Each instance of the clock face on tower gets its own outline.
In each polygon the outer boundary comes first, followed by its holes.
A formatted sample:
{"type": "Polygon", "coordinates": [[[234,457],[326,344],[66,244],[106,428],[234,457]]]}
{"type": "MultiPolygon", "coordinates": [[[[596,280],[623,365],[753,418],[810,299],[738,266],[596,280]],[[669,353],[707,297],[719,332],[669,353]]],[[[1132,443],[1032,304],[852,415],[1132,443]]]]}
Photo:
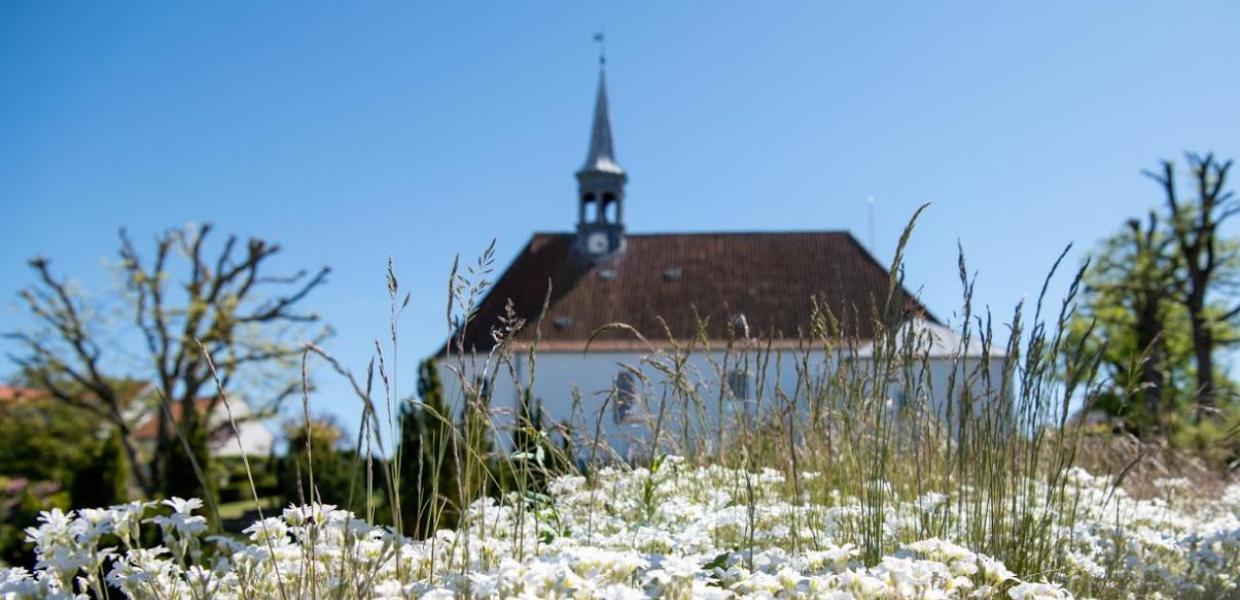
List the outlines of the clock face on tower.
{"type": "Polygon", "coordinates": [[[607,252],[609,244],[607,235],[602,232],[594,232],[589,235],[586,240],[586,248],[589,253],[594,254],[602,254],[607,252]]]}

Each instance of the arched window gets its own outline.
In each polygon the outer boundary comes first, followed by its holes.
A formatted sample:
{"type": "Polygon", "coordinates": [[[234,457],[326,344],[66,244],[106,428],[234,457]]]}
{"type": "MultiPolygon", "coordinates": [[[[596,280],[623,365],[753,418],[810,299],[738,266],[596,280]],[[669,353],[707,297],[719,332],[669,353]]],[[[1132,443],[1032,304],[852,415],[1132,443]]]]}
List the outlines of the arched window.
{"type": "Polygon", "coordinates": [[[617,216],[618,206],[614,196],[609,193],[603,195],[602,207],[603,213],[603,220],[608,223],[616,223],[618,220],[617,216]]]}
{"type": "Polygon", "coordinates": [[[581,200],[579,206],[579,213],[578,218],[580,222],[587,222],[591,208],[595,203],[595,195],[592,193],[582,193],[581,200]]]}
{"type": "Polygon", "coordinates": [[[641,392],[640,383],[636,375],[627,370],[622,370],[615,376],[615,396],[613,404],[614,419],[618,423],[631,422],[637,415],[641,400],[641,392]]]}
{"type": "Polygon", "coordinates": [[[899,411],[904,409],[908,402],[907,393],[902,380],[892,378],[888,384],[888,397],[891,403],[893,409],[899,411]]]}
{"type": "Polygon", "coordinates": [[[489,404],[492,397],[491,380],[480,376],[474,377],[474,387],[477,392],[479,401],[489,404]]]}
{"type": "Polygon", "coordinates": [[[735,369],[728,372],[727,377],[727,382],[728,388],[733,398],[737,400],[746,400],[751,399],[750,376],[747,371],[739,369],[735,369]]]}

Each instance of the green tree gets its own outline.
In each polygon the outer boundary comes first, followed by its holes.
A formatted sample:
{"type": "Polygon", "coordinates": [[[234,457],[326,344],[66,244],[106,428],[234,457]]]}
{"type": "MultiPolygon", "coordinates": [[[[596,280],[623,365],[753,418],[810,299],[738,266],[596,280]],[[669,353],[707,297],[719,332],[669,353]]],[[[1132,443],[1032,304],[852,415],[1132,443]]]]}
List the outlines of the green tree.
{"type": "Polygon", "coordinates": [[[511,469],[512,475],[506,478],[505,484],[540,492],[545,491],[547,482],[552,478],[568,471],[568,460],[565,449],[556,445],[547,429],[543,407],[541,401],[533,397],[531,390],[526,389],[519,407],[516,423],[513,433],[513,447],[516,458],[511,469]],[[506,481],[513,478],[517,481],[506,481]]]}
{"type": "Polygon", "coordinates": [[[209,489],[179,489],[185,482],[184,453],[176,449],[179,429],[195,448],[214,432],[197,430],[218,427],[210,418],[222,400],[207,360],[208,353],[218,364],[219,386],[226,394],[240,380],[247,380],[246,399],[253,403],[248,419],[261,419],[276,413],[279,404],[299,388],[296,369],[282,369],[289,377],[272,377],[270,366],[291,363],[303,348],[299,341],[327,336],[328,329],[307,330],[319,317],[299,309],[303,300],[327,279],[328,268],[286,276],[270,274],[268,264],[281,247],[256,238],[243,242],[231,235],[212,251],[209,241],[210,225],[168,230],[154,237],[154,252],[144,256],[122,229],[119,256],[124,289],[112,294],[84,294],[67,279],[54,273],[49,260],[40,256],[28,261],[37,281],[19,294],[33,322],[29,329],[4,334],[23,350],[12,357],[24,375],[53,399],[86,412],[118,429],[137,485],[148,498],[169,492],[172,486],[183,492],[208,493],[209,489]],[[116,383],[136,380],[151,382],[158,418],[156,452],[144,457],[131,433],[134,398],[116,383]],[[131,369],[131,358],[104,341],[122,336],[122,330],[135,326],[144,356],[142,368],[131,369]],[[176,424],[167,410],[157,409],[162,404],[179,407],[181,415],[201,415],[176,424]],[[128,326],[109,321],[110,308],[132,317],[128,326]],[[193,409],[200,398],[209,401],[201,412],[193,409]]]}
{"type": "Polygon", "coordinates": [[[70,494],[74,508],[103,507],[127,502],[129,498],[129,469],[119,432],[114,430],[93,454],[90,464],[77,472],[70,490],[70,494]]]}
{"type": "Polygon", "coordinates": [[[56,482],[60,487],[68,490],[77,474],[91,464],[98,443],[99,423],[90,413],[53,401],[37,390],[29,390],[23,397],[0,403],[0,469],[0,475],[38,481],[56,482]]]}
{"type": "Polygon", "coordinates": [[[1173,163],[1164,162],[1160,174],[1146,173],[1161,183],[1166,201],[1162,209],[1151,211],[1143,222],[1132,218],[1120,232],[1104,241],[1086,274],[1080,311],[1072,326],[1079,340],[1103,351],[1104,366],[1111,386],[1093,400],[1092,406],[1124,419],[1127,428],[1137,433],[1174,433],[1184,426],[1185,409],[1192,408],[1192,421],[1200,421],[1202,414],[1225,415],[1234,401],[1236,385],[1214,364],[1218,350],[1240,341],[1240,305],[1235,302],[1240,283],[1240,241],[1221,235],[1218,227],[1240,210],[1240,205],[1224,187],[1231,163],[1190,154],[1187,158],[1193,175],[1192,198],[1181,197],[1173,163]]]}
{"type": "Polygon", "coordinates": [[[315,502],[330,504],[350,510],[360,515],[375,516],[367,511],[373,508],[367,483],[367,462],[355,449],[341,446],[343,433],[332,418],[317,418],[308,423],[298,422],[289,424],[286,429],[289,446],[287,455],[280,462],[277,475],[279,490],[287,503],[301,504],[315,502]]]}
{"type": "Polygon", "coordinates": [[[24,528],[36,526],[39,512],[53,508],[70,509],[72,504],[68,490],[79,474],[90,469],[99,447],[99,423],[91,415],[49,399],[37,391],[19,387],[17,396],[0,403],[0,564],[33,567],[32,545],[26,543],[24,528]]]}
{"type": "Polygon", "coordinates": [[[466,506],[474,500],[486,495],[498,492],[497,464],[494,446],[493,426],[491,416],[492,380],[484,377],[478,377],[472,386],[466,388],[459,417],[458,428],[461,441],[458,468],[461,491],[461,505],[466,506]]]}
{"type": "Polygon", "coordinates": [[[455,527],[459,513],[459,494],[456,440],[450,413],[444,404],[443,391],[435,361],[428,358],[420,364],[417,391],[419,402],[407,402],[402,405],[400,416],[401,431],[398,452],[402,521],[406,534],[419,538],[425,537],[438,528],[455,527]]]}
{"type": "Polygon", "coordinates": [[[33,568],[36,557],[33,551],[33,544],[26,541],[25,528],[37,527],[40,512],[54,509],[69,510],[71,502],[68,493],[55,481],[32,481],[22,478],[13,479],[0,475],[0,564],[33,568]]]}
{"type": "Polygon", "coordinates": [[[1105,240],[1091,258],[1092,263],[1084,278],[1082,298],[1077,318],[1071,323],[1074,333],[1095,351],[1101,351],[1109,386],[1094,402],[1094,406],[1123,419],[1127,427],[1135,433],[1160,431],[1169,414],[1177,409],[1190,389],[1193,372],[1191,344],[1186,311],[1173,299],[1179,287],[1178,263],[1171,239],[1162,227],[1157,213],[1151,212],[1145,222],[1130,219],[1121,231],[1105,240]]]}
{"type": "Polygon", "coordinates": [[[515,452],[524,454],[536,452],[539,446],[538,434],[544,430],[542,406],[540,401],[534,398],[531,390],[526,389],[522,396],[513,433],[513,447],[515,452]]]}
{"type": "Polygon", "coordinates": [[[176,424],[180,434],[161,440],[157,448],[157,453],[162,459],[162,471],[160,493],[163,497],[204,498],[208,506],[206,517],[215,525],[216,511],[209,505],[218,501],[218,487],[213,474],[213,468],[209,446],[207,428],[203,422],[204,417],[193,404],[184,406],[182,415],[176,424]]]}

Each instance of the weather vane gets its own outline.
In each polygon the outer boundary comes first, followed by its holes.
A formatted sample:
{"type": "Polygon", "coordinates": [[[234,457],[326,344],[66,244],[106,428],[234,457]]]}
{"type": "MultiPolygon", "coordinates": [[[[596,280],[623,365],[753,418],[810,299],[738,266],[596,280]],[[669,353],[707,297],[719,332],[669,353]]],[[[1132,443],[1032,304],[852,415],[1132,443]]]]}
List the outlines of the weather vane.
{"type": "Polygon", "coordinates": [[[599,62],[600,66],[605,66],[606,62],[605,49],[605,33],[601,30],[593,35],[593,41],[599,45],[599,62]]]}

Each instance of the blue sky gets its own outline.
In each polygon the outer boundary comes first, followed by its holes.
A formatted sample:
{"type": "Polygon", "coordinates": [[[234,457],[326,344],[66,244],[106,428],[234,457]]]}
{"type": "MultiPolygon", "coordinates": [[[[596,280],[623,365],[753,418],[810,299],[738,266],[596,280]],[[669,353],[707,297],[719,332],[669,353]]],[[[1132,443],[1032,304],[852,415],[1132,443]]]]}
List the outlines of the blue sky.
{"type": "MultiPolygon", "coordinates": [[[[1226,2],[860,3],[819,2],[267,3],[167,3],[3,2],[0,11],[0,331],[28,326],[12,299],[31,279],[24,259],[42,253],[91,291],[111,288],[104,263],[113,259],[121,225],[142,241],[166,227],[211,221],[218,229],[275,240],[286,248],[280,264],[289,269],[332,265],[332,281],[307,302],[340,332],[327,346],[360,372],[386,326],[385,265],[390,255],[413,301],[402,323],[402,374],[411,383],[414,361],[442,342],[446,277],[455,253],[471,258],[496,237],[498,263],[507,264],[533,231],[568,230],[575,219],[573,172],[584,158],[597,69],[591,34],[604,27],[608,37],[608,76],[618,157],[631,175],[625,217],[631,231],[848,229],[868,244],[866,198],[875,197],[875,253],[887,260],[903,222],[920,203],[932,202],[911,243],[907,278],[935,313],[948,318],[959,302],[955,257],[959,240],[978,275],[977,301],[1005,315],[1022,296],[1034,294],[1054,257],[1069,241],[1086,251],[1123,221],[1160,202],[1158,188],[1139,171],[1192,149],[1240,158],[1240,55],[1233,41],[1240,5],[1226,2]]],[[[359,410],[342,385],[327,378],[314,406],[354,423],[359,410]]]]}

